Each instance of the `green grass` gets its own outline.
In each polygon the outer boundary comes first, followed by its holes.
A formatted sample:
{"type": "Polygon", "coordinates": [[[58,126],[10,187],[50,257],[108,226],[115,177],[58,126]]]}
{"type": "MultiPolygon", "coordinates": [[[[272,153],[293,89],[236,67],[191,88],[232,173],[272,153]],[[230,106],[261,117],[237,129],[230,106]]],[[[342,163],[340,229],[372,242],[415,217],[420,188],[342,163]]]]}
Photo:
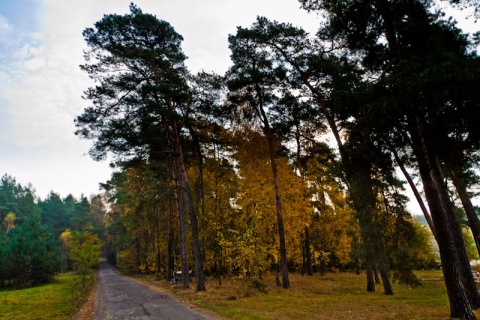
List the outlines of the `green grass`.
{"type": "Polygon", "coordinates": [[[17,319],[27,319],[31,320],[36,319],[54,320],[59,319],[69,319],[74,315],[77,310],[78,304],[83,302],[85,290],[81,290],[81,277],[72,273],[60,274],[52,283],[31,288],[16,290],[0,290],[0,319],[6,319],[10,320],[17,319]]]}
{"type": "MultiPolygon", "coordinates": [[[[294,274],[290,275],[291,288],[287,290],[276,287],[274,275],[265,276],[261,281],[267,285],[266,294],[252,288],[252,279],[235,279],[231,278],[222,280],[222,287],[218,287],[217,279],[207,278],[207,292],[194,293],[195,286],[192,282],[192,289],[182,290],[179,285],[172,285],[165,281],[154,281],[148,277],[139,279],[162,290],[171,292],[185,301],[204,309],[209,310],[227,319],[273,319],[277,320],[292,319],[332,319],[336,320],[351,319],[371,319],[375,320],[402,319],[449,319],[449,304],[441,271],[423,271],[417,273],[423,285],[416,288],[395,284],[394,288],[397,293],[393,296],[385,296],[381,285],[376,286],[376,292],[370,293],[366,292],[366,280],[364,274],[358,276],[352,273],[331,273],[324,276],[316,275],[310,277],[294,274]]],[[[480,313],[476,312],[477,318],[480,313]]]]}

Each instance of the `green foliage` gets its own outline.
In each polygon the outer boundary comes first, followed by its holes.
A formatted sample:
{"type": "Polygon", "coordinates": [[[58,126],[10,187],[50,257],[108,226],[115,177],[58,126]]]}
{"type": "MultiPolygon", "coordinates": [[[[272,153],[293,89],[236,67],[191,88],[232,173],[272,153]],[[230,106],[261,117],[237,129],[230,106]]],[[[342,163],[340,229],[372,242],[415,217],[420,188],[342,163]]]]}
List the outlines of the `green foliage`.
{"type": "Polygon", "coordinates": [[[74,269],[83,275],[86,275],[90,270],[98,265],[98,261],[101,251],[102,244],[99,239],[97,235],[87,231],[82,233],[78,232],[72,233],[71,237],[66,246],[69,248],[69,258],[73,261],[74,269]]]}
{"type": "Polygon", "coordinates": [[[439,266],[438,258],[435,254],[432,245],[433,237],[430,231],[424,226],[408,220],[400,222],[402,225],[397,227],[396,235],[391,239],[396,239],[397,243],[395,245],[394,254],[391,258],[393,271],[393,279],[403,284],[413,287],[418,286],[420,283],[411,270],[426,269],[431,269],[439,266]]]}
{"type": "Polygon", "coordinates": [[[24,187],[16,183],[15,179],[5,174],[0,181],[0,216],[2,224],[2,230],[0,234],[0,287],[5,286],[24,287],[49,282],[58,271],[58,245],[50,229],[41,223],[38,207],[35,202],[35,198],[32,186],[24,187]]]}
{"type": "Polygon", "coordinates": [[[63,201],[59,195],[51,191],[45,200],[39,202],[39,206],[41,210],[42,214],[42,222],[50,226],[57,236],[64,230],[68,227],[68,219],[66,209],[64,205],[63,201]]]}
{"type": "Polygon", "coordinates": [[[68,228],[74,231],[79,231],[92,228],[92,220],[91,211],[92,211],[90,203],[86,197],[81,197],[79,201],[70,194],[63,200],[63,204],[65,208],[65,213],[68,220],[68,228]]]}
{"type": "Polygon", "coordinates": [[[186,72],[183,62],[186,58],[181,49],[180,44],[183,39],[168,22],[161,20],[150,14],[145,13],[131,3],[130,13],[122,16],[114,14],[106,15],[91,28],[84,29],[83,36],[90,49],[85,53],[86,63],[80,67],[97,81],[97,85],[86,90],[85,98],[92,101],[93,106],[85,109],[83,114],[76,118],[77,136],[93,140],[93,146],[89,153],[95,160],[103,159],[109,152],[123,160],[149,157],[150,150],[164,147],[165,143],[162,138],[165,134],[163,119],[176,116],[172,110],[168,110],[173,102],[180,104],[188,98],[188,87],[184,78],[186,72]]]}
{"type": "Polygon", "coordinates": [[[474,260],[479,259],[479,253],[476,246],[471,230],[467,227],[463,227],[462,229],[462,233],[464,238],[468,256],[470,260],[474,260]]]}
{"type": "MultiPolygon", "coordinates": [[[[9,285],[20,287],[43,283],[50,281],[53,275],[59,271],[64,272],[69,270],[68,249],[64,240],[59,248],[60,242],[56,241],[65,230],[69,228],[74,231],[91,230],[101,234],[103,228],[103,215],[102,208],[98,209],[95,218],[95,227],[93,223],[93,210],[87,198],[82,196],[79,201],[69,194],[64,200],[56,193],[50,192],[45,200],[35,199],[32,186],[24,187],[16,183],[15,179],[5,174],[0,181],[0,212],[1,224],[0,241],[2,245],[0,249],[0,286],[9,285]],[[61,248],[61,258],[59,253],[61,248]]],[[[103,199],[96,199],[96,207],[102,207],[103,199]]]]}
{"type": "Polygon", "coordinates": [[[41,211],[42,217],[42,222],[50,226],[54,232],[56,236],[59,236],[64,230],[68,228],[74,231],[80,231],[92,228],[92,222],[91,207],[87,198],[83,197],[79,200],[75,199],[72,195],[68,195],[64,200],[57,194],[52,191],[49,194],[46,199],[39,201],[38,205],[41,211]]]}
{"type": "MultiPolygon", "coordinates": [[[[173,194],[178,188],[170,159],[172,136],[180,131],[189,181],[193,181],[195,204],[199,213],[200,234],[208,268],[217,275],[223,270],[244,276],[265,274],[278,260],[277,236],[280,226],[275,221],[275,199],[272,195],[272,182],[267,173],[273,160],[277,160],[290,269],[295,269],[304,262],[307,249],[312,249],[315,266],[337,268],[351,266],[353,254],[392,268],[395,279],[414,287],[418,282],[411,270],[436,264],[428,232],[409,221],[402,182],[397,177],[391,151],[396,151],[409,169],[418,171],[420,150],[426,148],[433,159],[448,167],[449,160],[461,158],[461,170],[469,171],[474,163],[459,155],[478,152],[480,131],[477,124],[478,108],[479,61],[477,55],[469,51],[469,40],[450,22],[439,20],[440,16],[430,12],[429,1],[376,1],[374,5],[365,1],[300,1],[309,10],[325,10],[326,23],[315,38],[290,25],[258,18],[251,28],[238,27],[236,35],[229,37],[233,65],[224,79],[204,74],[187,78],[180,45],[182,39],[169,24],[143,12],[133,5],[125,16],[108,15],[83,33],[89,48],[83,68],[99,85],[87,90],[86,97],[93,105],[76,119],[77,135],[93,140],[92,157],[101,160],[109,151],[123,161],[111,186],[114,212],[110,214],[108,242],[113,252],[119,252],[119,266],[133,272],[163,272],[162,265],[179,265],[179,261],[172,261],[174,254],[179,252],[178,223],[172,214],[184,201],[175,202],[173,194]],[[319,138],[328,126],[338,142],[339,152],[331,151],[319,138]],[[412,137],[421,126],[425,146],[412,137]],[[273,145],[270,156],[261,140],[266,136],[273,145]],[[221,89],[226,83],[230,90],[223,106],[221,89]],[[334,172],[331,168],[340,164],[342,172],[334,172]],[[219,125],[229,121],[225,129],[219,125]],[[306,230],[311,232],[307,243],[306,230]]],[[[443,176],[436,185],[443,186],[443,176]]]]}
{"type": "Polygon", "coordinates": [[[263,282],[258,279],[253,279],[255,280],[252,280],[251,284],[249,287],[249,288],[257,290],[259,292],[263,293],[267,293],[267,284],[263,282]]]}
{"type": "MultiPolygon", "coordinates": [[[[199,242],[196,211],[193,202],[191,189],[187,177],[183,152],[181,120],[188,122],[188,111],[191,94],[187,81],[188,74],[184,64],[185,57],[180,46],[183,39],[168,22],[161,20],[131,4],[130,13],[122,16],[115,14],[106,15],[91,28],[84,29],[83,36],[90,49],[85,53],[86,63],[80,67],[92,78],[96,80],[96,85],[85,91],[85,98],[91,101],[92,106],[85,109],[83,114],[75,119],[77,129],[76,134],[94,142],[89,154],[96,160],[103,159],[109,153],[121,161],[125,168],[136,168],[144,161],[151,163],[169,161],[169,165],[174,164],[174,174],[170,174],[169,184],[178,183],[186,199],[180,196],[178,210],[181,223],[182,260],[184,275],[188,268],[186,241],[186,213],[189,213],[198,291],[203,290],[203,260],[199,242]],[[174,156],[165,158],[163,153],[174,156]]],[[[134,240],[136,246],[141,247],[139,234],[134,240]]],[[[139,256],[136,267],[141,268],[139,256]]],[[[161,267],[157,261],[157,271],[161,267]]],[[[189,285],[185,279],[184,286],[189,285]]],[[[141,269],[148,270],[146,265],[141,269]]]]}
{"type": "Polygon", "coordinates": [[[0,221],[4,221],[5,217],[10,213],[16,214],[16,224],[21,224],[25,218],[37,212],[38,209],[35,203],[35,194],[31,185],[24,187],[16,182],[16,179],[6,174],[0,179],[0,221]]]}
{"type": "Polygon", "coordinates": [[[3,243],[0,253],[0,285],[12,285],[17,288],[46,283],[50,281],[59,270],[58,244],[48,227],[41,224],[39,216],[31,216],[21,226],[17,227],[0,237],[3,243]]]}

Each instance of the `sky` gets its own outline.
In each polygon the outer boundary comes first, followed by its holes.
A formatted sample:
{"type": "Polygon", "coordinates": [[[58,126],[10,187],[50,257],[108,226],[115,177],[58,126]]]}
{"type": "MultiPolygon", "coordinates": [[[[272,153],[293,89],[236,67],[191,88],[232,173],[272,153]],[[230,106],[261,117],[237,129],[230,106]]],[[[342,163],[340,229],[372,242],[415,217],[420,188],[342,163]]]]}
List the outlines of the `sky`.
{"type": "MultiPolygon", "coordinates": [[[[129,0],[0,0],[0,175],[7,174],[16,178],[17,182],[23,185],[32,184],[38,197],[43,199],[52,191],[64,197],[70,193],[77,197],[81,195],[89,196],[99,192],[99,183],[107,181],[111,175],[108,161],[95,163],[87,154],[92,141],[80,140],[75,134],[74,120],[90,103],[82,98],[82,94],[92,83],[85,73],[78,66],[84,62],[83,51],[86,47],[82,35],[84,29],[92,26],[106,14],[124,14],[129,12],[129,0]]],[[[321,22],[318,15],[301,10],[298,0],[138,0],[134,3],[144,11],[170,23],[184,37],[183,50],[188,57],[187,66],[193,72],[203,70],[214,71],[220,74],[226,71],[230,64],[227,36],[235,33],[237,26],[249,27],[259,15],[273,20],[292,23],[314,34],[321,22]]],[[[472,26],[471,20],[463,24],[467,30],[479,30],[478,25],[472,26]]]]}
{"type": "MultiPolygon", "coordinates": [[[[90,103],[82,98],[83,91],[93,84],[78,66],[84,62],[83,51],[86,47],[82,34],[83,30],[102,18],[104,14],[116,13],[123,14],[128,13],[130,0],[0,0],[0,175],[7,174],[16,178],[17,182],[23,185],[32,184],[38,197],[44,199],[52,191],[64,197],[70,193],[77,197],[81,195],[89,196],[99,192],[99,183],[107,181],[111,175],[108,161],[95,163],[87,154],[92,141],[80,140],[75,134],[74,120],[90,103]]],[[[160,0],[138,0],[134,3],[144,11],[170,23],[184,38],[183,49],[188,58],[186,65],[193,72],[203,70],[224,73],[230,64],[227,38],[229,34],[234,34],[237,26],[250,26],[259,15],[283,22],[289,22],[314,32],[320,23],[317,15],[301,10],[297,0],[178,0],[174,1],[160,0]]]]}

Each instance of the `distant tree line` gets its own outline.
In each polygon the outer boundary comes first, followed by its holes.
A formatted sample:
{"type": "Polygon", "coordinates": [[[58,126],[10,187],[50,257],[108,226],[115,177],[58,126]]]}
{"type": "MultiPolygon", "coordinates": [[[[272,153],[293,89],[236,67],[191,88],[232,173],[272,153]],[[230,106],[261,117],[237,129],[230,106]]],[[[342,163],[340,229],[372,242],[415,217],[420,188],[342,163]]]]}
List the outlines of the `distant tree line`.
{"type": "MultiPolygon", "coordinates": [[[[83,196],[79,201],[70,194],[62,200],[58,194],[51,192],[44,201],[36,197],[32,185],[23,186],[16,182],[15,178],[5,174],[0,180],[0,220],[2,224],[0,231],[0,287],[11,287],[18,288],[47,283],[58,273],[68,271],[73,269],[80,270],[84,265],[79,266],[77,261],[86,259],[79,259],[74,255],[66,254],[62,247],[66,242],[59,239],[63,231],[68,230],[78,245],[69,245],[71,250],[79,250],[84,247],[78,240],[83,237],[96,240],[88,245],[96,244],[95,261],[94,266],[98,257],[100,240],[98,236],[103,234],[103,219],[104,209],[100,196],[94,197],[90,201],[83,196]]],[[[90,260],[89,267],[93,266],[90,260]]]]}

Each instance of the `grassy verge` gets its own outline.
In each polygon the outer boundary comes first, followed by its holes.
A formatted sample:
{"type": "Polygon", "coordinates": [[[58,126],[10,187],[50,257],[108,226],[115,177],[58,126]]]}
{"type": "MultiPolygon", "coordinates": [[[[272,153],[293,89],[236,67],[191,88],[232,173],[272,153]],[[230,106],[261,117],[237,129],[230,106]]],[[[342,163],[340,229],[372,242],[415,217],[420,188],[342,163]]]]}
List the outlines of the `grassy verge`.
{"type": "Polygon", "coordinates": [[[93,277],[90,275],[82,285],[81,277],[72,273],[68,273],[59,275],[54,282],[46,285],[30,288],[18,290],[4,290],[0,291],[0,319],[43,319],[47,320],[69,319],[74,315],[78,308],[86,299],[93,284],[93,277]]]}
{"type": "Polygon", "coordinates": [[[150,278],[140,278],[140,281],[146,282],[150,285],[175,294],[183,300],[204,309],[210,310],[227,319],[273,319],[277,320],[292,319],[333,319],[337,320],[350,319],[449,319],[449,304],[441,271],[426,271],[417,273],[422,280],[422,287],[412,288],[395,284],[396,296],[384,296],[382,285],[377,285],[377,292],[367,294],[365,276],[348,273],[333,273],[322,276],[316,275],[309,277],[294,274],[290,275],[291,289],[285,290],[276,286],[274,276],[270,275],[261,280],[262,284],[257,283],[250,279],[222,279],[222,287],[218,287],[218,281],[210,277],[207,281],[207,292],[194,293],[194,283],[191,289],[182,290],[179,285],[172,285],[165,281],[154,281],[150,278]],[[265,292],[263,283],[267,286],[265,292]]]}

